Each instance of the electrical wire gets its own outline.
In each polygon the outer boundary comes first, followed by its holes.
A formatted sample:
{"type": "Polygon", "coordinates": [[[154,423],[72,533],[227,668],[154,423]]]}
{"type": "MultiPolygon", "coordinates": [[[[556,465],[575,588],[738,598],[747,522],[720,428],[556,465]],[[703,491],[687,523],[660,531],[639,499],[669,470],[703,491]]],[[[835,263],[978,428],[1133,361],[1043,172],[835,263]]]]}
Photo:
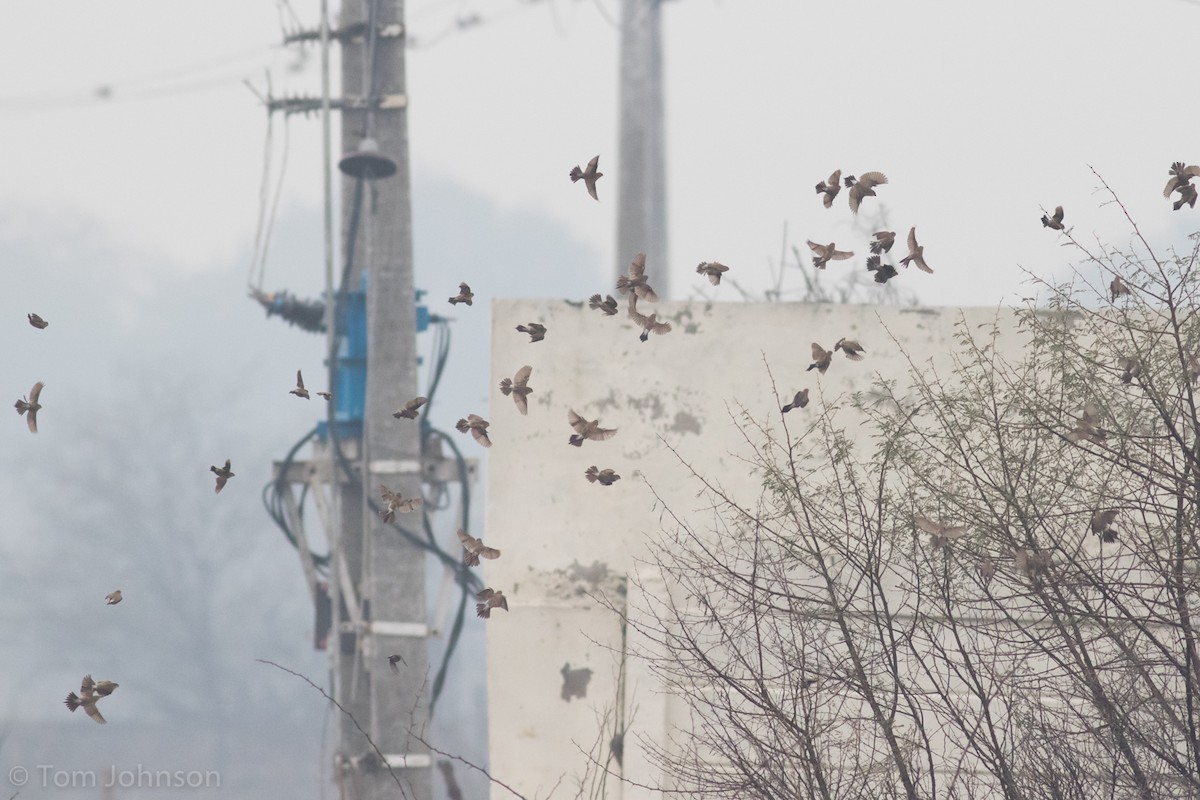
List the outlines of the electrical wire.
{"type": "Polygon", "coordinates": [[[290,118],[285,116],[282,153],[275,193],[270,208],[261,247],[259,268],[258,289],[262,288],[271,234],[276,216],[285,178],[290,147],[290,118]]]}
{"type": "MultiPolygon", "coordinates": [[[[266,484],[262,492],[262,501],[268,515],[285,536],[294,548],[299,549],[298,539],[288,524],[285,508],[285,493],[288,488],[287,475],[298,451],[317,435],[318,429],[314,428],[294,444],[282,461],[277,477],[266,484]]],[[[310,549],[310,556],[317,570],[324,575],[328,569],[330,558],[328,554],[322,555],[314,553],[310,549]]],[[[298,512],[302,522],[303,516],[304,501],[307,495],[307,486],[305,486],[297,503],[298,512]]]]}

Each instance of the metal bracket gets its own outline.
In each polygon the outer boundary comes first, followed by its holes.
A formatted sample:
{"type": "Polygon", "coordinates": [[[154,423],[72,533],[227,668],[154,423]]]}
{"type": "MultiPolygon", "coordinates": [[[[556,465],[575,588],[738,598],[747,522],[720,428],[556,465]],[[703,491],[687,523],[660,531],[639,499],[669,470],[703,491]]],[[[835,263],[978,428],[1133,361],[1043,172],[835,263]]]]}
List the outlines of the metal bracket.
{"type": "MultiPolygon", "coordinates": [[[[339,99],[331,98],[329,102],[330,108],[336,110],[365,110],[370,107],[379,110],[399,110],[407,108],[408,99],[406,94],[394,93],[381,95],[371,98],[353,96],[339,99]]],[[[315,113],[323,110],[323,100],[317,97],[299,96],[290,98],[268,98],[267,107],[270,112],[282,111],[286,114],[303,113],[315,113]]]]}

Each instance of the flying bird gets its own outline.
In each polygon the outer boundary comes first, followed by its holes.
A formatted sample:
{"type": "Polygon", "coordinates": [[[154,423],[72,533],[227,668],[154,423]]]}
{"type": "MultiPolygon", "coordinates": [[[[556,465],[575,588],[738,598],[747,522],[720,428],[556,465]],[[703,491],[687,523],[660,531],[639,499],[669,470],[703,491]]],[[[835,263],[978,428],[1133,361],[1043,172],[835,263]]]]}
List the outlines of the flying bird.
{"type": "Polygon", "coordinates": [[[1030,576],[1047,571],[1051,565],[1051,554],[1047,552],[1039,552],[1031,553],[1022,548],[1013,548],[1014,567],[1030,576]]]}
{"type": "Polygon", "coordinates": [[[823,181],[816,184],[816,193],[824,195],[822,202],[827,209],[832,207],[833,202],[841,188],[841,170],[837,169],[829,177],[827,181],[823,181]]]}
{"type": "Polygon", "coordinates": [[[488,427],[490,423],[478,415],[474,414],[469,414],[467,418],[459,420],[456,424],[456,429],[460,432],[465,433],[470,431],[476,441],[484,447],[491,447],[492,444],[487,432],[488,427]]]}
{"type": "Polygon", "coordinates": [[[1122,374],[1120,377],[1122,384],[1129,384],[1134,378],[1139,376],[1141,371],[1141,363],[1136,359],[1128,357],[1118,357],[1118,368],[1122,370],[1122,374]]]}
{"type": "Polygon", "coordinates": [[[215,493],[220,493],[229,479],[236,475],[231,470],[231,463],[230,459],[226,459],[223,467],[210,466],[210,470],[216,475],[215,493]]]}
{"type": "Polygon", "coordinates": [[[715,286],[720,284],[723,272],[728,271],[728,267],[718,262],[701,262],[696,269],[697,273],[706,276],[711,284],[715,286]]]}
{"type": "Polygon", "coordinates": [[[333,394],[327,391],[319,391],[315,393],[320,397],[328,401],[332,400],[333,394]]]}
{"type": "Polygon", "coordinates": [[[849,176],[844,179],[845,186],[848,188],[849,206],[853,213],[857,213],[862,200],[870,196],[877,196],[873,187],[888,183],[887,176],[880,172],[872,171],[857,177],[849,176]]]}
{"type": "Polygon", "coordinates": [[[915,263],[918,268],[927,273],[933,273],[933,271],[927,264],[924,259],[923,253],[924,247],[918,244],[915,233],[915,226],[910,229],[907,240],[909,255],[901,259],[900,263],[906,267],[910,262],[915,263]]]}
{"type": "Polygon", "coordinates": [[[1169,170],[1170,179],[1167,183],[1163,193],[1164,198],[1170,198],[1171,194],[1178,191],[1182,197],[1173,204],[1173,210],[1180,210],[1186,204],[1194,208],[1197,198],[1197,189],[1191,185],[1192,178],[1200,177],[1200,166],[1193,165],[1189,166],[1182,162],[1173,162],[1169,170]]]}
{"type": "Polygon", "coordinates": [[[616,473],[613,469],[608,468],[601,470],[597,466],[593,465],[586,470],[584,474],[589,483],[599,483],[604,486],[610,486],[615,482],[620,479],[620,475],[616,473]]]}
{"type": "Polygon", "coordinates": [[[1198,196],[1197,188],[1189,183],[1184,185],[1180,189],[1180,198],[1173,203],[1173,210],[1180,210],[1185,204],[1194,209],[1198,196]]]}
{"type": "Polygon", "coordinates": [[[398,654],[394,654],[387,657],[389,667],[394,674],[399,674],[399,669],[397,665],[399,663],[405,663],[402,657],[398,654]]]}
{"type": "Polygon", "coordinates": [[[843,337],[835,344],[834,351],[841,349],[848,359],[855,361],[859,361],[863,360],[863,354],[865,351],[857,341],[847,339],[843,337]]]}
{"type": "Polygon", "coordinates": [[[23,398],[16,401],[14,405],[19,415],[25,415],[30,432],[37,434],[37,413],[42,407],[39,401],[40,394],[44,386],[43,382],[39,381],[33,385],[27,399],[23,398]]]}
{"type": "Polygon", "coordinates": [[[628,295],[631,291],[641,299],[655,303],[659,298],[653,289],[648,283],[645,274],[645,264],[646,258],[645,253],[637,253],[632,259],[627,276],[618,276],[616,288],[621,295],[628,295]]]}
{"type": "Polygon", "coordinates": [[[296,388],[288,392],[298,397],[305,399],[310,399],[309,391],[305,388],[302,376],[301,370],[298,369],[296,379],[297,383],[296,388]]]}
{"type": "Polygon", "coordinates": [[[535,322],[531,322],[526,325],[520,325],[516,326],[516,331],[529,334],[531,343],[542,341],[544,338],[547,330],[545,326],[535,322]]]}
{"type": "Polygon", "coordinates": [[[978,572],[984,584],[987,585],[995,575],[995,567],[993,561],[988,557],[984,557],[979,563],[977,567],[978,572]]]}
{"type": "Polygon", "coordinates": [[[1103,543],[1112,543],[1117,541],[1118,537],[1118,531],[1112,526],[1119,511],[1118,509],[1107,509],[1109,510],[1096,511],[1093,515],[1090,521],[1091,532],[1099,537],[1103,543]]]}
{"type": "Polygon", "coordinates": [[[1084,405],[1077,427],[1067,434],[1066,438],[1073,442],[1086,441],[1095,444],[1107,439],[1107,432],[1098,425],[1101,418],[1099,408],[1093,403],[1089,402],[1084,405]]]}
{"type": "Polygon", "coordinates": [[[806,371],[810,371],[815,368],[819,370],[820,374],[824,374],[831,363],[833,352],[825,350],[817,343],[813,341],[811,348],[813,363],[809,365],[806,371]]]}
{"type": "Polygon", "coordinates": [[[1115,276],[1110,284],[1110,300],[1114,302],[1118,296],[1125,295],[1131,295],[1131,290],[1127,284],[1125,284],[1119,276],[1115,276]]]}
{"type": "Polygon", "coordinates": [[[1048,227],[1055,230],[1062,231],[1066,228],[1063,223],[1064,213],[1062,205],[1056,207],[1052,217],[1042,214],[1041,221],[1044,227],[1048,227]]]}
{"type": "Polygon", "coordinates": [[[416,419],[419,415],[418,409],[427,402],[427,398],[422,396],[414,398],[406,402],[405,407],[392,413],[394,418],[416,419]]]}
{"type": "Polygon", "coordinates": [[[453,305],[460,303],[464,303],[469,306],[472,306],[473,293],[468,284],[464,282],[460,282],[458,295],[449,298],[447,301],[453,305]]]}
{"type": "Polygon", "coordinates": [[[90,675],[85,675],[82,681],[79,695],[72,691],[64,701],[69,711],[73,712],[78,708],[83,707],[88,716],[100,724],[106,724],[106,721],[96,706],[98,700],[109,695],[119,686],[115,683],[110,681],[102,681],[97,684],[90,675]]]}
{"type": "Polygon", "coordinates": [[[930,544],[935,547],[947,547],[950,541],[957,539],[966,533],[968,529],[967,525],[952,526],[948,524],[932,520],[923,514],[917,512],[914,516],[914,520],[919,528],[930,535],[930,544]]]}
{"type": "Polygon", "coordinates": [[[781,409],[782,414],[797,408],[803,408],[809,403],[809,389],[804,389],[795,393],[794,397],[791,402],[784,405],[781,409]]]}
{"type": "Polygon", "coordinates": [[[876,283],[884,284],[892,278],[897,276],[898,272],[892,264],[882,264],[880,255],[873,255],[868,257],[867,262],[867,271],[876,273],[874,279],[876,283]]]}
{"type": "Polygon", "coordinates": [[[636,293],[631,293],[628,298],[628,316],[643,328],[639,338],[643,342],[647,341],[651,332],[657,335],[664,335],[672,330],[670,323],[659,321],[657,313],[653,313],[647,316],[638,312],[636,307],[637,297],[636,293]]]}
{"type": "Polygon", "coordinates": [[[466,533],[467,532],[460,527],[456,533],[464,549],[464,556],[463,563],[468,567],[480,565],[480,558],[492,560],[499,558],[501,554],[501,550],[484,545],[481,539],[475,538],[466,533]]]}
{"type": "Polygon", "coordinates": [[[477,600],[483,601],[476,604],[477,615],[481,618],[488,619],[493,609],[498,608],[508,611],[507,600],[501,591],[486,588],[476,594],[477,600]]]}
{"type": "Polygon", "coordinates": [[[874,254],[888,253],[894,244],[896,233],[891,231],[878,231],[873,234],[875,240],[869,244],[870,252],[874,254]]]}
{"type": "Polygon", "coordinates": [[[513,378],[503,378],[500,384],[500,392],[506,396],[511,395],[519,412],[523,415],[527,415],[528,408],[527,397],[533,390],[526,385],[531,375],[532,367],[527,365],[519,369],[513,378]]]}
{"type": "Polygon", "coordinates": [[[27,316],[29,323],[34,327],[38,329],[44,329],[48,326],[48,322],[35,313],[29,313],[27,316]]]}
{"type": "Polygon", "coordinates": [[[814,267],[820,269],[824,269],[827,262],[831,260],[843,260],[848,259],[854,256],[854,251],[838,251],[832,242],[827,245],[818,244],[808,239],[806,244],[811,248],[814,253],[813,262],[814,267]]]}
{"type": "Polygon", "coordinates": [[[380,512],[381,517],[384,523],[391,523],[394,519],[396,513],[411,513],[423,504],[422,498],[404,498],[399,492],[395,492],[385,485],[380,484],[380,492],[384,505],[380,512]]]}
{"type": "Polygon", "coordinates": [[[573,167],[570,173],[570,177],[573,184],[583,178],[588,192],[594,199],[598,200],[596,185],[596,181],[604,175],[598,171],[598,164],[599,154],[588,162],[586,169],[582,169],[578,166],[573,167]]]}
{"type": "Polygon", "coordinates": [[[577,432],[569,437],[569,444],[580,448],[584,441],[590,439],[596,441],[610,440],[618,430],[601,428],[598,420],[588,421],[572,410],[568,411],[568,419],[571,427],[577,432]]]}
{"type": "Polygon", "coordinates": [[[105,599],[107,605],[114,605],[121,602],[123,598],[122,592],[119,589],[106,595],[105,599]]]}
{"type": "Polygon", "coordinates": [[[616,315],[619,309],[617,300],[610,295],[606,295],[602,300],[600,294],[593,294],[589,300],[589,308],[601,310],[606,315],[616,315]]]}

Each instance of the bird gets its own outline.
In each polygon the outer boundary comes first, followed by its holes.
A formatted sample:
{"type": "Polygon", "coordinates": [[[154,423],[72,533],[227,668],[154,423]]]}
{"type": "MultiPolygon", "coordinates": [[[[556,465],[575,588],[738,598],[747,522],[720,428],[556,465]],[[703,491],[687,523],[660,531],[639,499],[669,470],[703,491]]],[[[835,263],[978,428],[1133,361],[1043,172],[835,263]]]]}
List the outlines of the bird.
{"type": "Polygon", "coordinates": [[[1180,210],[1185,203],[1194,208],[1197,197],[1197,190],[1189,183],[1193,177],[1200,177],[1200,166],[1193,165],[1189,166],[1180,161],[1172,162],[1169,172],[1170,177],[1163,192],[1163,197],[1168,198],[1176,191],[1180,192],[1181,198],[1173,204],[1173,210],[1180,210]]]}
{"type": "Polygon", "coordinates": [[[930,535],[930,544],[935,547],[947,547],[950,541],[957,539],[966,533],[968,529],[967,525],[952,526],[948,524],[935,521],[920,513],[915,513],[913,519],[920,529],[930,535]]]}
{"type": "Polygon", "coordinates": [[[888,253],[894,244],[896,233],[891,231],[878,231],[873,234],[875,240],[869,244],[870,252],[875,254],[888,253]]]}
{"type": "Polygon", "coordinates": [[[38,329],[44,329],[48,326],[48,322],[35,313],[28,313],[27,316],[29,323],[34,327],[38,329]]]}
{"type": "Polygon", "coordinates": [[[617,300],[610,295],[606,295],[602,300],[600,294],[593,294],[589,300],[589,308],[601,310],[604,314],[609,316],[618,314],[619,308],[617,300]]]}
{"type": "Polygon", "coordinates": [[[535,322],[531,322],[526,325],[520,325],[516,326],[516,330],[520,332],[529,334],[531,338],[530,343],[543,341],[547,330],[545,326],[535,322]]]}
{"type": "Polygon", "coordinates": [[[487,429],[490,423],[478,415],[474,414],[469,414],[467,418],[459,420],[456,424],[456,429],[463,433],[470,431],[476,441],[484,447],[491,447],[492,443],[487,433],[487,429]]]}
{"type": "Polygon", "coordinates": [[[628,276],[618,276],[616,288],[621,295],[628,295],[631,291],[641,299],[655,303],[659,298],[653,289],[648,283],[645,274],[645,264],[646,258],[645,253],[640,252],[635,254],[629,267],[628,276]]]}
{"type": "Polygon", "coordinates": [[[1200,355],[1194,353],[1187,356],[1187,366],[1189,382],[1194,385],[1200,380],[1200,355]]]}
{"type": "Polygon", "coordinates": [[[873,255],[867,258],[867,271],[876,273],[874,279],[876,283],[884,284],[892,278],[897,276],[898,272],[892,264],[882,264],[880,255],[873,255]]]}
{"type": "Polygon", "coordinates": [[[853,213],[857,213],[862,200],[869,196],[877,196],[873,187],[889,183],[886,175],[877,171],[870,171],[858,177],[848,176],[843,180],[848,190],[849,207],[853,213]]]}
{"type": "Polygon", "coordinates": [[[804,389],[795,393],[794,397],[791,402],[784,405],[781,409],[781,413],[786,413],[796,408],[803,408],[809,403],[809,389],[804,389]]]}
{"type": "Polygon", "coordinates": [[[319,391],[315,393],[320,397],[327,401],[331,401],[333,396],[332,392],[324,391],[319,391]]]}
{"type": "Polygon", "coordinates": [[[106,724],[106,721],[96,706],[98,700],[109,695],[119,686],[115,683],[110,681],[103,681],[97,684],[90,675],[85,675],[82,681],[80,691],[78,695],[74,692],[69,693],[64,702],[68,709],[73,713],[78,707],[83,707],[88,716],[100,724],[106,724]]]}
{"type": "Polygon", "coordinates": [[[1055,230],[1062,231],[1065,227],[1063,223],[1064,213],[1062,205],[1056,207],[1052,217],[1042,214],[1041,221],[1044,227],[1048,227],[1055,230]]]}
{"type": "Polygon", "coordinates": [[[829,177],[827,181],[823,181],[816,184],[816,193],[825,195],[822,199],[825,208],[831,208],[834,200],[841,189],[841,170],[837,169],[829,177]]]}
{"type": "Polygon", "coordinates": [[[976,567],[982,580],[985,585],[989,584],[995,573],[995,567],[993,561],[988,557],[984,557],[976,567]]]}
{"type": "Polygon", "coordinates": [[[647,341],[651,332],[657,335],[664,335],[672,330],[670,323],[659,321],[657,313],[653,313],[648,316],[638,312],[636,307],[637,297],[636,293],[631,293],[628,298],[628,316],[643,328],[639,338],[643,343],[647,341]]]}
{"type": "Polygon", "coordinates": [[[1051,565],[1051,555],[1047,552],[1039,552],[1031,553],[1022,548],[1013,548],[1014,566],[1028,575],[1032,576],[1037,573],[1047,571],[1051,565]]]}
{"type": "Polygon", "coordinates": [[[223,467],[219,468],[216,466],[210,466],[210,470],[216,475],[215,493],[220,493],[229,479],[236,475],[231,470],[231,463],[230,459],[226,459],[223,467]]]}
{"type": "Polygon", "coordinates": [[[1180,189],[1180,198],[1173,203],[1173,210],[1180,210],[1185,204],[1194,209],[1198,195],[1197,188],[1189,183],[1184,185],[1180,189]]]}
{"type": "Polygon", "coordinates": [[[568,415],[569,424],[577,432],[568,438],[569,444],[580,448],[584,441],[590,439],[596,441],[610,440],[616,433],[618,429],[606,429],[600,427],[599,420],[589,421],[570,409],[568,415]]]}
{"type": "Polygon", "coordinates": [[[1077,427],[1067,434],[1066,438],[1071,442],[1087,441],[1093,443],[1099,443],[1107,438],[1107,432],[1099,426],[1100,416],[1099,408],[1093,403],[1089,402],[1084,405],[1077,427]]]}
{"type": "Polygon", "coordinates": [[[573,183],[583,179],[588,192],[594,199],[598,200],[596,185],[596,181],[604,175],[598,171],[598,164],[599,154],[588,162],[586,169],[582,169],[578,166],[573,167],[570,172],[570,178],[573,183]]]}
{"type": "Polygon", "coordinates": [[[1099,537],[1103,543],[1112,543],[1118,540],[1118,532],[1112,525],[1119,512],[1118,508],[1100,511],[1096,511],[1091,518],[1090,523],[1091,532],[1099,537]]]}
{"type": "Polygon", "coordinates": [[[458,295],[449,298],[448,302],[452,304],[464,303],[470,307],[472,304],[473,293],[468,284],[464,282],[460,282],[458,295]]]}
{"type": "Polygon", "coordinates": [[[1124,283],[1122,279],[1118,276],[1114,276],[1110,284],[1110,299],[1113,303],[1119,295],[1131,295],[1131,290],[1128,285],[1124,283]]]}
{"type": "Polygon", "coordinates": [[[418,409],[428,401],[426,397],[420,396],[407,401],[403,408],[392,413],[394,418],[416,419],[419,415],[418,409]]]}
{"type": "Polygon", "coordinates": [[[722,275],[725,272],[730,268],[718,262],[702,262],[696,267],[696,272],[706,276],[711,284],[715,286],[720,284],[722,275]]]}
{"type": "Polygon", "coordinates": [[[105,599],[107,605],[114,605],[120,603],[123,598],[122,592],[119,589],[106,595],[105,599]]]}
{"type": "Polygon", "coordinates": [[[500,384],[500,392],[506,396],[511,395],[519,412],[523,415],[527,415],[528,407],[527,397],[533,390],[527,386],[532,370],[532,366],[526,365],[519,369],[513,378],[504,378],[500,384]]]}
{"type": "Polygon", "coordinates": [[[1131,383],[1132,379],[1139,376],[1141,371],[1141,364],[1137,359],[1122,356],[1118,358],[1118,368],[1122,370],[1122,374],[1120,377],[1122,383],[1127,384],[1131,383]]]}
{"type": "Polygon", "coordinates": [[[463,563],[468,567],[480,565],[480,558],[492,560],[499,558],[501,554],[501,550],[484,545],[481,539],[471,537],[464,529],[459,528],[457,532],[458,538],[464,549],[464,556],[463,563]]]}
{"type": "Polygon", "coordinates": [[[302,376],[301,370],[298,370],[296,379],[297,383],[296,387],[288,392],[303,399],[310,399],[309,391],[305,388],[302,376]]]}
{"type": "Polygon", "coordinates": [[[391,523],[394,519],[396,513],[411,513],[423,504],[422,498],[404,498],[399,492],[395,492],[385,485],[380,484],[380,492],[384,505],[380,512],[381,517],[384,523],[391,523]]]}
{"type": "Polygon", "coordinates": [[[933,271],[926,263],[923,256],[923,246],[919,245],[916,238],[914,225],[910,230],[907,240],[909,255],[901,259],[900,263],[906,267],[910,262],[915,263],[918,268],[928,273],[933,273],[933,271]]]}
{"type": "Polygon", "coordinates": [[[610,486],[622,477],[612,469],[608,468],[601,470],[597,466],[593,465],[586,470],[584,474],[589,483],[599,483],[604,486],[610,486]]]}
{"type": "Polygon", "coordinates": [[[399,674],[399,669],[397,665],[399,663],[405,663],[403,658],[398,654],[394,654],[387,657],[389,667],[394,674],[399,674]]]}
{"type": "Polygon", "coordinates": [[[815,368],[819,370],[820,374],[824,374],[828,368],[831,362],[833,353],[823,349],[818,343],[813,342],[811,346],[813,361],[805,371],[810,371],[815,368]]]}
{"type": "Polygon", "coordinates": [[[855,361],[859,361],[863,360],[863,354],[865,351],[857,341],[847,339],[843,337],[835,344],[834,351],[841,349],[848,359],[855,361]]]}
{"type": "Polygon", "coordinates": [[[587,690],[592,674],[592,670],[585,668],[572,669],[567,661],[559,672],[563,678],[563,683],[560,694],[562,699],[569,702],[573,698],[586,699],[587,690]]]}
{"type": "Polygon", "coordinates": [[[490,618],[492,609],[499,608],[508,611],[507,600],[501,591],[486,588],[476,594],[477,599],[482,601],[476,604],[476,610],[478,617],[486,619],[490,618]]]}
{"type": "Polygon", "coordinates": [[[827,245],[818,244],[808,239],[807,244],[815,254],[813,260],[813,266],[818,269],[824,269],[827,262],[831,260],[843,260],[848,259],[854,256],[854,251],[838,251],[835,244],[831,242],[827,245]]]}
{"type": "Polygon", "coordinates": [[[40,394],[44,386],[42,381],[35,383],[29,393],[28,398],[18,399],[14,405],[19,415],[25,415],[27,420],[27,424],[31,433],[37,433],[37,413],[42,407],[39,401],[40,394]]]}

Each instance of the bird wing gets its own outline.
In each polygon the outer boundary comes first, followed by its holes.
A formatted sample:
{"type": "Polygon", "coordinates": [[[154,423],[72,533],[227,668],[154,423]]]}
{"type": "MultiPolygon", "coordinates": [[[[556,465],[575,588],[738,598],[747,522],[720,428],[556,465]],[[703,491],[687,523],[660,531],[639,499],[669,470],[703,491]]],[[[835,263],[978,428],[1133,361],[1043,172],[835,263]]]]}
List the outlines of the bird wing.
{"type": "Polygon", "coordinates": [[[1186,178],[1200,177],[1200,166],[1194,165],[1190,165],[1182,170],[1181,175],[1186,178]]]}
{"type": "Polygon", "coordinates": [[[841,177],[842,171],[839,169],[831,173],[827,183],[831,187],[840,187],[841,177]]]}
{"type": "Polygon", "coordinates": [[[598,201],[598,195],[596,185],[596,176],[592,175],[585,175],[585,186],[589,194],[593,199],[598,201]]]}
{"type": "Polygon", "coordinates": [[[651,328],[654,333],[658,335],[663,335],[670,332],[672,328],[669,322],[656,322],[651,328]]]}
{"type": "Polygon", "coordinates": [[[470,552],[478,551],[482,545],[481,541],[471,536],[463,529],[460,528],[457,531],[457,536],[464,549],[470,552]]]}
{"type": "Polygon", "coordinates": [[[820,257],[824,258],[827,248],[825,245],[818,244],[809,239],[805,241],[812,251],[820,257]]]}
{"type": "Polygon", "coordinates": [[[460,295],[471,295],[471,290],[468,284],[464,282],[460,282],[459,287],[460,291],[460,295]]]}
{"type": "Polygon", "coordinates": [[[489,601],[495,594],[494,590],[490,588],[486,588],[478,592],[476,596],[478,600],[485,602],[489,601]]]}
{"type": "Polygon", "coordinates": [[[610,439],[616,434],[617,429],[606,429],[597,427],[587,437],[595,441],[602,441],[610,439]]]}
{"type": "Polygon", "coordinates": [[[597,155],[588,161],[586,172],[594,174],[598,170],[598,165],[599,155],[597,155]]]}
{"type": "Polygon", "coordinates": [[[927,273],[933,274],[933,270],[927,265],[923,257],[923,253],[918,253],[911,258],[918,268],[927,273]]]}
{"type": "Polygon", "coordinates": [[[33,385],[29,395],[29,402],[36,405],[39,401],[40,394],[44,386],[43,382],[39,381],[33,385]]]}
{"type": "Polygon", "coordinates": [[[471,427],[472,434],[476,441],[485,447],[491,447],[492,443],[487,433],[486,428],[475,427],[471,427]]]}
{"type": "Polygon", "coordinates": [[[527,415],[528,411],[528,401],[525,393],[519,392],[513,392],[512,395],[514,402],[519,412],[523,415],[527,415]]]}
{"type": "Polygon", "coordinates": [[[1053,217],[1053,221],[1061,223],[1064,217],[1064,212],[1063,207],[1060,205],[1056,207],[1053,217]]]}
{"type": "Polygon", "coordinates": [[[36,433],[38,432],[36,419],[37,411],[36,407],[31,406],[26,412],[27,426],[31,433],[36,433]]]}
{"type": "Polygon", "coordinates": [[[830,356],[829,352],[825,350],[818,343],[814,342],[811,345],[811,351],[813,360],[819,362],[824,360],[830,356]]]}
{"type": "Polygon", "coordinates": [[[486,546],[479,542],[479,547],[476,551],[479,556],[485,559],[494,560],[500,557],[501,553],[499,549],[486,546]]]}
{"type": "Polygon", "coordinates": [[[919,246],[915,234],[915,226],[911,228],[907,238],[907,243],[910,254],[911,255],[915,256],[919,246]]]}
{"type": "Polygon", "coordinates": [[[427,397],[418,397],[408,401],[405,405],[405,410],[414,411],[419,408],[427,402],[427,397]]]}
{"type": "Polygon", "coordinates": [[[1169,198],[1172,193],[1178,189],[1181,184],[1181,180],[1173,175],[1172,176],[1167,183],[1163,191],[1163,198],[1169,198]]]}
{"type": "Polygon", "coordinates": [[[629,295],[628,304],[627,303],[628,316],[644,328],[649,322],[649,317],[638,312],[636,307],[637,293],[635,292],[629,295]]]}
{"type": "Polygon", "coordinates": [[[645,253],[639,252],[632,259],[629,269],[629,277],[634,279],[643,276],[645,272],[645,262],[646,258],[645,253]]]}
{"type": "Polygon", "coordinates": [[[106,724],[106,721],[99,710],[95,702],[82,704],[87,715],[100,724],[106,724]]]}
{"type": "Polygon", "coordinates": [[[80,695],[81,699],[87,699],[93,697],[94,692],[95,683],[90,674],[84,676],[81,682],[80,695]]]}
{"type": "Polygon", "coordinates": [[[657,294],[649,284],[643,283],[634,287],[634,293],[641,298],[653,302],[657,302],[659,298],[657,294]]]}
{"type": "Polygon", "coordinates": [[[944,526],[933,521],[923,514],[919,513],[914,514],[914,520],[919,528],[923,531],[931,535],[941,535],[944,528],[944,526]]]}
{"type": "Polygon", "coordinates": [[[854,251],[839,251],[835,249],[828,255],[831,260],[845,260],[854,256],[854,251]]]}
{"type": "Polygon", "coordinates": [[[871,171],[859,175],[856,186],[860,187],[864,190],[873,188],[875,186],[888,183],[888,179],[883,173],[876,171],[871,171]]]}
{"type": "Polygon", "coordinates": [[[588,425],[588,421],[572,410],[569,410],[568,415],[569,425],[578,433],[582,434],[588,425]]]}
{"type": "Polygon", "coordinates": [[[497,592],[496,596],[490,604],[494,607],[502,608],[503,610],[508,611],[507,599],[501,592],[497,592]]]}
{"type": "Polygon", "coordinates": [[[301,390],[305,389],[302,374],[302,370],[298,369],[296,378],[297,384],[297,388],[301,390]]]}
{"type": "Polygon", "coordinates": [[[531,375],[532,367],[531,365],[527,365],[520,368],[512,379],[512,386],[522,387],[526,386],[531,375]]]}

